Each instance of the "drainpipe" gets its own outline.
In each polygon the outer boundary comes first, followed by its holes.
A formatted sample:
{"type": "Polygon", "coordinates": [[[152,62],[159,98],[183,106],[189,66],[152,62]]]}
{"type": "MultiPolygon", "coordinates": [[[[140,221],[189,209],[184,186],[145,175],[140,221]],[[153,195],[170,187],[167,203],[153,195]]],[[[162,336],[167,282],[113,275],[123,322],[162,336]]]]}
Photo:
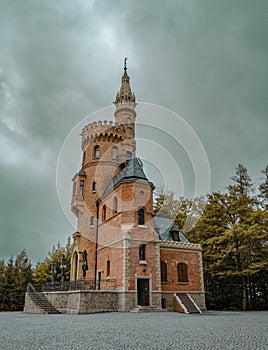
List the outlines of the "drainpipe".
{"type": "Polygon", "coordinates": [[[97,212],[96,225],[96,235],[95,252],[95,275],[94,284],[94,288],[96,291],[97,275],[97,260],[98,256],[97,252],[98,248],[98,229],[99,213],[99,203],[97,200],[96,205],[97,212]]]}

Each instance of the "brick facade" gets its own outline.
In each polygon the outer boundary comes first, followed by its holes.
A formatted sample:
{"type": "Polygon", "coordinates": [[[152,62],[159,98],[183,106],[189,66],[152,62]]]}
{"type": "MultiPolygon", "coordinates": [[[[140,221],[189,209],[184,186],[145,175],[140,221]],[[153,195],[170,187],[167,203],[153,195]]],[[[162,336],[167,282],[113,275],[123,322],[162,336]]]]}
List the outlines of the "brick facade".
{"type": "Polygon", "coordinates": [[[120,309],[126,311],[137,306],[141,302],[161,308],[164,295],[168,305],[172,304],[169,294],[173,297],[172,293],[183,292],[195,293],[203,296],[202,255],[200,246],[186,242],[175,242],[171,240],[163,240],[156,230],[153,213],[153,184],[148,180],[143,172],[141,163],[135,156],[136,145],[135,138],[135,97],[130,88],[128,75],[125,68],[120,91],[116,97],[115,123],[111,122],[95,122],[85,126],[82,132],[82,147],[83,153],[82,168],[73,178],[72,210],[76,215],[78,219],[77,231],[74,235],[74,248],[71,264],[71,280],[82,279],[82,268],[83,252],[87,251],[88,268],[85,278],[91,280],[97,279],[116,280],[120,309]],[[178,266],[181,262],[186,264],[188,276],[187,282],[178,282],[178,266]],[[165,263],[167,275],[166,280],[161,282],[161,261],[165,263]]]}

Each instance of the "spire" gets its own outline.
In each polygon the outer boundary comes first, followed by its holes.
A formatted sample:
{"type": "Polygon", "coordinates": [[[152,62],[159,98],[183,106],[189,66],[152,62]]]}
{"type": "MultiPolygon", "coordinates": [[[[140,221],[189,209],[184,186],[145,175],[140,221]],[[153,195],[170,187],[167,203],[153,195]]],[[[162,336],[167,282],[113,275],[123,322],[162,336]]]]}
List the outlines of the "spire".
{"type": "Polygon", "coordinates": [[[127,75],[127,59],[129,58],[125,58],[124,61],[124,75],[127,75]]]}
{"type": "Polygon", "coordinates": [[[131,89],[130,84],[130,80],[129,76],[127,72],[127,59],[129,58],[125,58],[124,61],[124,72],[123,76],[122,74],[120,91],[118,92],[117,93],[115,102],[116,107],[118,107],[122,105],[127,105],[132,107],[133,109],[135,106],[135,96],[131,89]]]}

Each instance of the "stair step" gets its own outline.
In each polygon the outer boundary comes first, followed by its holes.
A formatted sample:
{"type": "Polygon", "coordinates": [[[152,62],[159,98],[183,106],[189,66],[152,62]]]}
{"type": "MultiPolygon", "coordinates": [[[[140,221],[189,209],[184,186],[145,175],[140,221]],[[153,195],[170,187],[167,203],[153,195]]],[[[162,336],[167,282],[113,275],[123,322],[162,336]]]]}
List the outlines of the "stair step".
{"type": "Polygon", "coordinates": [[[165,309],[149,306],[139,306],[137,307],[136,307],[130,310],[130,312],[134,313],[138,313],[155,312],[164,312],[168,311],[165,309]]]}
{"type": "Polygon", "coordinates": [[[58,314],[60,313],[49,301],[42,293],[36,292],[36,291],[33,286],[29,283],[27,286],[27,291],[29,295],[36,305],[40,307],[42,310],[49,314],[58,314]]]}

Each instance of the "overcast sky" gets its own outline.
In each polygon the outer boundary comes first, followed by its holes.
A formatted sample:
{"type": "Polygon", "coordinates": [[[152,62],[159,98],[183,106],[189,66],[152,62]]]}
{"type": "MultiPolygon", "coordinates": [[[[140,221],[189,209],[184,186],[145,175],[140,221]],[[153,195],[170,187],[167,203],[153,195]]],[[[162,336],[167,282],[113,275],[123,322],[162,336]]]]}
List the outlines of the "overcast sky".
{"type": "Polygon", "coordinates": [[[246,166],[254,181],[258,184],[261,170],[268,164],[268,128],[267,103],[268,81],[267,22],[268,0],[224,0],[125,1],[39,0],[0,0],[0,189],[0,258],[7,258],[12,254],[17,255],[24,247],[33,262],[43,259],[51,247],[59,240],[63,243],[75,231],[64,215],[57,196],[56,183],[56,167],[59,151],[70,130],[87,115],[111,104],[120,85],[124,57],[128,57],[128,71],[131,78],[131,85],[139,101],[160,105],[174,111],[187,121],[197,134],[207,154],[211,172],[211,190],[223,190],[230,183],[236,164],[241,163],[246,166]]]}

